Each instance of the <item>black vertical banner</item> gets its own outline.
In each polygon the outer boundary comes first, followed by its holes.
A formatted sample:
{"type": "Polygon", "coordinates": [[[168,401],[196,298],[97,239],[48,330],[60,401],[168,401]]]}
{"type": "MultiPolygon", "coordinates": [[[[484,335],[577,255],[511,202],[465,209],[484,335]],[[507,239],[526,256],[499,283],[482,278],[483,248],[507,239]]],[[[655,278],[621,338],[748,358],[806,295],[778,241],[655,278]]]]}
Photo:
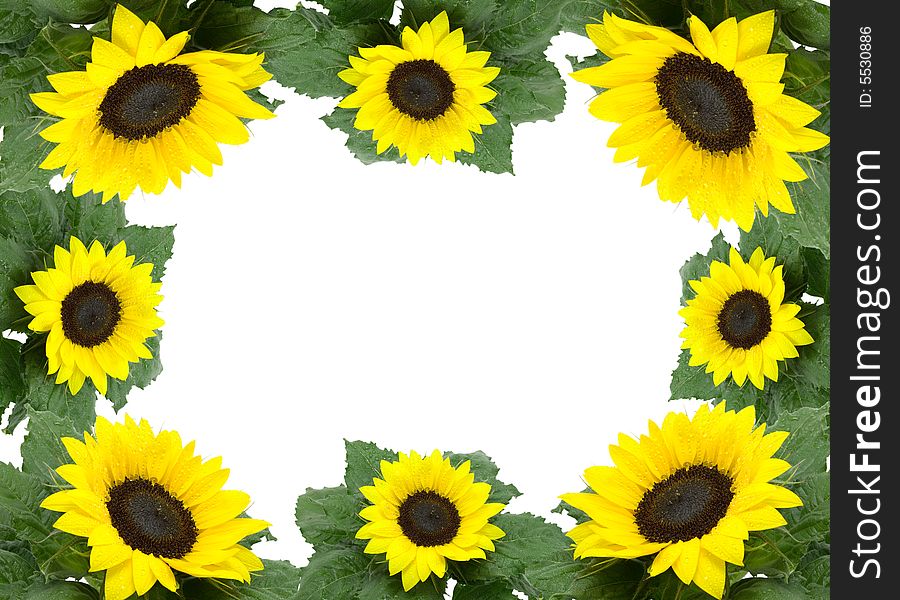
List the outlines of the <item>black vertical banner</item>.
{"type": "Polygon", "coordinates": [[[831,293],[832,297],[831,500],[832,597],[838,600],[851,598],[896,599],[896,565],[900,483],[898,444],[900,433],[900,366],[897,349],[900,338],[893,303],[899,301],[898,291],[900,220],[897,209],[897,181],[900,176],[896,140],[898,131],[895,50],[898,41],[891,22],[897,8],[893,2],[838,0],[832,4],[831,74],[832,106],[831,293]]]}

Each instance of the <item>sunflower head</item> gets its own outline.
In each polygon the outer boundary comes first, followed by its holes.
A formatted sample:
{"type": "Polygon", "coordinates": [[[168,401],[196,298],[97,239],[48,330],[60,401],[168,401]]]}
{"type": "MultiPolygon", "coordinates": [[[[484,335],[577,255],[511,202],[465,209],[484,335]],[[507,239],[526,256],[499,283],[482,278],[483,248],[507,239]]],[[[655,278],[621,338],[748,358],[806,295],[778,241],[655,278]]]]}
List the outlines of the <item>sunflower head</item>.
{"type": "Polygon", "coordinates": [[[423,457],[413,451],[408,455],[400,453],[397,462],[381,461],[381,478],[374,478],[373,485],[360,488],[361,493],[373,504],[361,510],[360,516],[368,522],[357,531],[356,538],[369,540],[364,551],[371,554],[386,554],[391,576],[401,572],[404,590],[408,591],[434,574],[441,578],[446,574],[447,560],[460,561],[486,558],[485,552],[494,550],[493,541],[502,537],[505,533],[488,520],[503,510],[504,504],[487,502],[492,488],[489,483],[475,482],[468,460],[456,468],[436,450],[429,456],[423,457]]]}
{"type": "Polygon", "coordinates": [[[575,557],[636,558],[655,554],[648,574],[656,577],[671,568],[684,584],[694,583],[716,599],[723,596],[727,563],[743,565],[744,545],[750,532],[779,527],[786,523],[778,509],[802,506],[802,500],[791,491],[770,481],[792,468],[786,461],[772,457],[788,436],[786,432],[765,433],[765,423],[755,428],[755,412],[752,406],[738,412],[726,411],[724,401],[711,410],[705,403],[691,419],[681,413],[669,413],[661,427],[650,421],[648,434],[636,439],[621,433],[617,444],[609,447],[615,467],[592,467],[584,473],[592,492],[562,495],[562,500],[588,514],[589,520],[579,525],[567,534],[575,541],[575,557]]]}
{"type": "Polygon", "coordinates": [[[113,424],[101,417],[96,422],[94,437],[86,433],[83,441],[68,437],[62,440],[73,462],[59,467],[56,472],[73,488],[54,493],[43,501],[42,508],[63,513],[55,523],[57,529],[88,539],[91,572],[104,572],[106,600],[123,600],[135,594],[144,595],[157,583],[174,593],[179,588],[174,571],[198,578],[216,578],[249,581],[251,573],[263,569],[262,562],[247,548],[239,544],[242,539],[266,528],[269,523],[240,517],[251,501],[245,492],[222,490],[229,472],[221,467],[221,458],[204,461],[194,453],[194,441],[184,446],[177,432],[164,430],[155,435],[146,420],[136,423],[127,416],[124,423],[113,424]]]}
{"type": "Polygon", "coordinates": [[[589,111],[599,119],[622,123],[609,139],[609,146],[616,148],[615,161],[637,160],[638,166],[645,168],[644,185],[656,180],[660,199],[675,202],[687,198],[692,214],[697,219],[705,215],[715,227],[721,219],[734,221],[747,232],[754,222],[757,206],[765,217],[770,204],[785,213],[795,212],[785,182],[800,182],[808,177],[789,153],[814,151],[828,144],[829,137],[806,126],[819,116],[819,111],[784,93],[782,78],[787,54],[768,54],[774,30],[775,12],[769,11],[738,21],[731,17],[711,31],[696,15],[689,18],[691,42],[662,27],[644,25],[605,12],[602,23],[587,25],[587,33],[610,62],[573,73],[575,79],[607,90],[593,100],[589,111]]]}
{"type": "Polygon", "coordinates": [[[394,146],[414,164],[427,155],[440,164],[445,159],[454,161],[456,152],[475,152],[473,134],[482,134],[482,126],[494,124],[497,120],[482,105],[495,97],[497,93],[486,87],[500,72],[499,68],[485,66],[491,54],[485,51],[468,52],[462,28],[451,31],[447,12],[442,12],[430,22],[426,22],[416,31],[407,26],[402,33],[402,46],[384,45],[358,49],[360,56],[349,56],[351,67],[339,73],[339,77],[357,89],[339,103],[342,108],[359,109],[353,126],[362,131],[371,131],[379,154],[394,146]]]}
{"type": "Polygon", "coordinates": [[[162,284],[152,280],[152,263],[134,264],[135,256],[129,256],[124,240],[107,252],[99,241],[94,241],[88,250],[80,239],[72,236],[68,250],[59,246],[55,248],[52,268],[31,273],[34,284],[15,287],[15,292],[25,305],[25,310],[34,317],[28,325],[35,332],[47,332],[46,347],[49,374],[56,374],[56,384],[67,383],[72,394],[77,394],[88,377],[99,392],[107,394],[108,375],[120,380],[128,379],[130,363],[153,358],[145,343],[164,322],[157,314],[156,308],[163,298],[159,293],[162,284]]]}
{"type": "Polygon", "coordinates": [[[181,175],[195,169],[210,176],[213,164],[221,164],[222,158],[217,143],[240,144],[248,140],[249,134],[241,119],[267,119],[275,115],[244,94],[271,78],[261,66],[264,56],[211,51],[181,53],[190,36],[184,31],[167,39],[154,22],[145,23],[120,4],[113,17],[111,41],[95,37],[86,70],[54,74],[47,77],[55,91],[31,94],[31,99],[39,108],[61,120],[41,131],[41,137],[57,145],[40,165],[44,169],[64,168],[65,178],[74,173],[73,194],[78,197],[91,190],[102,195],[105,202],[117,194],[124,201],[137,186],[147,193],[161,193],[170,180],[180,187],[181,175]]]}
{"type": "Polygon", "coordinates": [[[735,248],[730,248],[730,264],[712,261],[709,276],[688,282],[696,294],[679,313],[687,323],[680,335],[684,340],[682,348],[691,350],[689,366],[706,365],[706,372],[713,374],[714,385],[720,385],[730,374],[740,387],[749,379],[758,389],[763,389],[765,379],[778,380],[778,362],[799,356],[797,346],[810,344],[814,341],[797,317],[800,305],[784,301],[785,285],[782,265],[775,266],[776,257],[766,257],[761,248],[756,248],[746,263],[735,248]]]}

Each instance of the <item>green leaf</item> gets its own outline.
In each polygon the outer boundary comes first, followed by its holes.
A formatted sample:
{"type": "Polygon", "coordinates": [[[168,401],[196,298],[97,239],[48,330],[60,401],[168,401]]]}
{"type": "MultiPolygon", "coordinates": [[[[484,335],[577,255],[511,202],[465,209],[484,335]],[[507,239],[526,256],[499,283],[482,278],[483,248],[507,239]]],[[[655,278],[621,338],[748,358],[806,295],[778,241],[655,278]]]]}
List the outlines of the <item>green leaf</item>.
{"type": "Polygon", "coordinates": [[[345,440],[346,459],[345,482],[347,489],[355,493],[360,487],[373,485],[373,479],[380,476],[380,462],[384,460],[389,462],[397,460],[397,454],[392,451],[382,449],[372,443],[366,442],[345,440]]]}
{"type": "Polygon", "coordinates": [[[710,250],[705,254],[695,254],[681,267],[680,274],[683,282],[681,302],[685,306],[688,300],[693,298],[697,294],[689,284],[690,280],[699,280],[703,277],[709,276],[711,263],[716,260],[728,264],[730,246],[720,231],[712,240],[710,250]]]}
{"type": "Polygon", "coordinates": [[[46,187],[56,171],[48,171],[38,168],[52,146],[38,135],[39,131],[49,125],[54,120],[35,107],[28,97],[29,93],[51,89],[45,75],[82,68],[89,56],[91,36],[87,30],[54,23],[43,28],[28,48],[27,57],[1,61],[0,94],[12,100],[0,107],[0,123],[4,126],[3,139],[0,143],[0,194],[10,191],[24,192],[30,189],[46,187]]]}
{"type": "Polygon", "coordinates": [[[119,239],[119,230],[125,228],[126,222],[123,202],[113,201],[103,204],[100,196],[88,194],[74,199],[68,190],[64,208],[65,219],[64,224],[65,236],[60,245],[69,248],[69,236],[75,236],[89,247],[93,240],[98,240],[102,242],[119,239]]]}
{"type": "MultiPolygon", "coordinates": [[[[365,574],[368,570],[370,559],[358,548],[337,547],[318,551],[311,557],[307,566],[301,569],[301,577],[299,587],[299,597],[305,600],[332,600],[338,598],[357,598],[365,583],[365,574]]],[[[386,565],[382,565],[386,571],[386,565]]]]}
{"type": "Polygon", "coordinates": [[[22,330],[30,319],[29,315],[25,312],[23,303],[13,290],[18,286],[32,283],[30,274],[34,261],[34,257],[22,243],[0,236],[0,331],[8,329],[22,330]]]}
{"type": "Polygon", "coordinates": [[[9,44],[16,43],[34,36],[35,32],[40,26],[40,22],[32,12],[26,9],[27,4],[14,0],[0,0],[0,44],[9,44]]]}
{"type": "Polygon", "coordinates": [[[574,560],[570,546],[571,542],[558,527],[528,513],[515,515],[507,514],[499,515],[491,521],[505,532],[505,536],[495,542],[496,551],[490,554],[487,560],[464,563],[454,566],[453,577],[468,583],[506,580],[515,589],[533,598],[568,598],[573,596],[583,565],[574,560]]]}
{"type": "Polygon", "coordinates": [[[830,306],[826,304],[812,305],[801,302],[801,310],[797,316],[804,324],[806,330],[813,338],[813,344],[797,348],[800,356],[785,363],[784,369],[785,375],[798,390],[806,394],[810,394],[810,398],[804,398],[800,405],[820,406],[828,402],[827,391],[830,387],[830,306]],[[817,395],[814,390],[820,391],[817,395]],[[823,396],[822,391],[827,392],[823,396]]]}
{"type": "Polygon", "coordinates": [[[38,112],[36,107],[29,98],[30,93],[42,91],[49,91],[50,86],[46,79],[47,69],[41,59],[33,56],[15,57],[6,57],[0,56],[0,93],[5,101],[0,106],[0,124],[5,124],[24,121],[38,112]]]}
{"type": "Polygon", "coordinates": [[[784,234],[793,237],[802,246],[818,249],[826,258],[830,258],[830,182],[829,161],[821,159],[815,154],[805,154],[794,157],[810,177],[803,182],[786,184],[794,203],[796,214],[790,215],[774,211],[773,214],[778,221],[784,234]]]}
{"type": "Polygon", "coordinates": [[[53,146],[38,135],[38,131],[51,124],[47,118],[35,118],[6,124],[3,131],[3,139],[0,143],[0,194],[8,192],[23,192],[34,188],[47,186],[56,171],[41,170],[38,165],[42,162],[53,146]]]}
{"type": "Polygon", "coordinates": [[[803,48],[794,49],[790,47],[784,49],[788,55],[783,80],[785,84],[785,94],[792,96],[812,106],[823,113],[808,126],[826,134],[830,132],[830,53],[820,50],[810,50],[803,48]]]}
{"type": "MultiPolygon", "coordinates": [[[[90,51],[93,41],[92,33],[85,28],[66,25],[74,21],[58,21],[45,26],[28,50],[28,56],[34,57],[40,60],[44,65],[48,74],[77,70],[83,70],[91,55],[90,51]]],[[[46,81],[42,89],[49,91],[53,88],[46,81]]]]}
{"type": "Polygon", "coordinates": [[[744,570],[754,574],[763,574],[769,577],[789,577],[796,571],[809,553],[811,547],[827,544],[830,520],[829,505],[829,475],[823,472],[811,477],[802,483],[791,487],[804,501],[804,507],[781,510],[789,524],[779,528],[752,533],[747,545],[744,560],[744,570]]]}
{"type": "Polygon", "coordinates": [[[5,463],[0,463],[0,539],[20,540],[28,543],[33,554],[45,576],[64,579],[70,577],[79,579],[88,573],[88,553],[85,541],[54,529],[52,525],[59,514],[40,508],[40,503],[52,490],[43,485],[37,477],[23,472],[5,463]]]}
{"type": "Polygon", "coordinates": [[[50,535],[53,521],[50,513],[39,508],[39,504],[47,494],[45,489],[38,478],[24,473],[8,464],[0,462],[0,535],[0,539],[19,540],[30,542],[38,542],[50,535]]]}
{"type": "Polygon", "coordinates": [[[105,0],[32,0],[31,4],[35,13],[42,18],[51,18],[57,21],[67,23],[78,23],[83,24],[96,22],[105,16],[109,8],[109,3],[105,0]]]}
{"type": "Polygon", "coordinates": [[[353,541],[356,531],[365,523],[358,514],[362,506],[362,496],[357,493],[350,494],[346,486],[342,485],[337,487],[320,489],[309,489],[298,498],[295,514],[297,524],[305,540],[318,550],[321,546],[346,544],[353,541]]]}
{"type": "MultiPolygon", "coordinates": [[[[106,398],[112,402],[113,408],[117,411],[125,406],[128,395],[134,387],[144,389],[152,383],[161,373],[163,369],[160,353],[161,332],[156,332],[156,336],[147,339],[144,343],[152,355],[153,359],[142,359],[137,363],[130,363],[129,368],[129,377],[123,381],[109,377],[106,398]]],[[[85,387],[92,386],[91,381],[86,381],[85,387]]]]}
{"type": "Polygon", "coordinates": [[[809,294],[821,298],[826,301],[830,298],[830,265],[828,259],[823,255],[821,251],[813,248],[801,248],[801,253],[806,269],[808,275],[807,290],[809,294]]]}
{"type": "Polygon", "coordinates": [[[783,510],[789,525],[784,527],[785,534],[797,543],[830,543],[830,480],[829,473],[823,472],[808,475],[806,479],[790,487],[803,501],[803,507],[783,510]]]}
{"type": "Polygon", "coordinates": [[[453,591],[452,600],[511,600],[516,597],[513,594],[513,589],[510,584],[504,581],[494,581],[489,583],[473,584],[475,585],[458,582],[453,591]]]}
{"type": "Polygon", "coordinates": [[[622,16],[619,0],[575,0],[569,2],[566,8],[561,15],[560,27],[564,31],[575,33],[581,35],[586,35],[585,25],[601,23],[604,11],[613,12],[622,16]]]}
{"type": "Polygon", "coordinates": [[[340,130],[348,135],[347,146],[351,153],[359,160],[365,164],[371,164],[381,161],[391,161],[399,163],[405,163],[407,159],[400,156],[398,150],[393,146],[379,155],[376,151],[376,144],[372,139],[372,132],[358,130],[353,126],[356,116],[356,111],[341,108],[337,108],[330,114],[325,116],[321,119],[331,128],[340,130]]]}
{"type": "Polygon", "coordinates": [[[802,294],[806,291],[808,275],[806,269],[806,264],[801,255],[800,247],[794,239],[784,235],[776,219],[765,218],[760,220],[749,232],[741,232],[739,244],[740,253],[746,262],[757,248],[761,248],[767,257],[776,257],[776,265],[783,265],[783,272],[785,283],[785,301],[790,302],[799,301],[802,294]]]}
{"type": "Polygon", "coordinates": [[[59,416],[70,419],[77,431],[92,430],[96,418],[96,392],[91,384],[86,383],[76,396],[70,393],[66,384],[55,384],[55,375],[47,374],[47,363],[42,345],[23,354],[24,374],[26,389],[22,401],[15,406],[9,418],[6,432],[11,434],[28,415],[28,408],[38,411],[48,411],[59,416]]]}
{"type": "Polygon", "coordinates": [[[794,483],[789,486],[803,501],[803,507],[782,510],[788,524],[784,527],[754,533],[749,542],[745,558],[745,568],[752,573],[761,573],[771,577],[787,576],[794,572],[810,553],[810,549],[829,544],[830,538],[830,479],[826,469],[826,460],[830,452],[829,439],[828,406],[824,405],[818,408],[803,408],[793,412],[783,412],[769,430],[791,432],[777,455],[794,466],[783,478],[794,483]]]}
{"type": "Polygon", "coordinates": [[[31,248],[49,251],[61,236],[61,218],[60,211],[63,200],[49,188],[38,188],[22,193],[8,193],[0,195],[0,235],[15,237],[16,241],[31,248]]]}
{"type": "Polygon", "coordinates": [[[453,466],[457,467],[465,461],[469,461],[471,470],[475,476],[475,481],[486,482],[491,485],[491,491],[489,502],[508,504],[511,500],[521,494],[515,486],[501,482],[498,478],[499,469],[493,462],[491,458],[481,451],[468,454],[444,453],[445,458],[449,458],[453,466]]]}
{"type": "Polygon", "coordinates": [[[185,582],[182,595],[177,596],[196,600],[219,600],[225,598],[232,600],[284,600],[293,597],[298,590],[300,578],[300,569],[285,561],[263,560],[264,570],[253,574],[250,584],[217,580],[199,579],[189,579],[185,582]]]}
{"type": "Polygon", "coordinates": [[[150,263],[154,265],[152,276],[155,282],[161,280],[165,272],[165,265],[171,259],[175,240],[174,235],[174,226],[160,227],[144,227],[131,225],[118,232],[119,241],[125,241],[129,255],[135,255],[135,264],[150,263]]]}
{"type": "Polygon", "coordinates": [[[61,441],[62,437],[69,437],[82,438],[83,431],[78,431],[69,419],[61,417],[49,412],[28,410],[28,433],[23,442],[21,449],[23,460],[22,470],[39,478],[49,485],[58,484],[60,480],[55,471],[60,465],[70,463],[71,459],[61,441]]]}
{"type": "Polygon", "coordinates": [[[791,38],[802,45],[826,50],[830,49],[830,7],[812,0],[808,0],[797,9],[782,16],[781,27],[791,38]]]}
{"type": "Polygon", "coordinates": [[[39,574],[36,570],[36,565],[22,556],[17,554],[0,548],[0,585],[7,584],[15,584],[26,585],[39,574]]]}
{"type": "Polygon", "coordinates": [[[508,0],[502,4],[484,41],[484,46],[501,57],[517,57],[531,54],[536,59],[545,51],[552,37],[560,33],[560,21],[562,13],[568,2],[546,2],[539,0],[508,0]]]}
{"type": "Polygon", "coordinates": [[[791,433],[782,447],[779,456],[793,465],[792,477],[798,480],[824,472],[829,451],[829,409],[826,404],[817,408],[804,407],[792,412],[782,413],[776,422],[770,425],[771,431],[787,431],[791,433]]]}
{"type": "MultiPolygon", "coordinates": [[[[637,598],[646,574],[647,567],[641,562],[621,560],[606,560],[582,561],[581,571],[574,574],[570,590],[564,594],[555,594],[547,598],[554,600],[567,600],[572,597],[578,600],[616,599],[637,598]]],[[[678,600],[692,600],[686,597],[678,600]]]]}
{"type": "Polygon", "coordinates": [[[31,585],[24,597],[27,600],[98,600],[99,596],[98,592],[86,584],[78,582],[68,581],[56,581],[45,583],[42,582],[31,585]]]}
{"type": "Polygon", "coordinates": [[[795,573],[802,581],[809,594],[809,597],[818,598],[830,598],[830,582],[831,578],[830,569],[830,549],[826,546],[819,551],[808,552],[802,561],[795,573]]]}
{"type": "Polygon", "coordinates": [[[500,174],[505,173],[513,173],[512,156],[512,140],[513,132],[511,123],[506,115],[496,114],[497,123],[484,127],[484,134],[474,136],[475,150],[474,154],[458,153],[458,159],[460,163],[476,165],[481,171],[500,174]]]}
{"type": "Polygon", "coordinates": [[[0,414],[3,414],[10,405],[20,401],[25,393],[25,384],[22,372],[21,350],[22,344],[17,341],[0,337],[0,414]]]}
{"type": "Polygon", "coordinates": [[[803,588],[797,584],[789,583],[773,579],[747,579],[737,583],[732,589],[730,600],[810,600],[803,588]]]}
{"type": "Polygon", "coordinates": [[[542,57],[537,60],[524,60],[502,65],[500,74],[491,85],[499,94],[494,102],[497,112],[507,115],[513,125],[528,122],[534,122],[542,120],[553,121],[563,110],[565,102],[565,86],[555,66],[542,57]]]}
{"type": "Polygon", "coordinates": [[[379,19],[390,20],[394,10],[394,0],[322,0],[321,3],[329,12],[330,17],[336,22],[342,24],[379,19]]]}

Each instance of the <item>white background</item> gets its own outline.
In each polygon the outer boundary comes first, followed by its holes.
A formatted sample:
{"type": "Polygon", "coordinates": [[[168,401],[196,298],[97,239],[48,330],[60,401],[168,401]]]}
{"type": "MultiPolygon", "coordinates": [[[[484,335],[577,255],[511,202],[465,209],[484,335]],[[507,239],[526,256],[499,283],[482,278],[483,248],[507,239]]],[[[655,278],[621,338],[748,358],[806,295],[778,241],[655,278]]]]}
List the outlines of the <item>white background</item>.
{"type": "MultiPolygon", "coordinates": [[[[164,279],[163,373],[150,388],[132,392],[126,412],[196,440],[203,456],[221,455],[232,473],[228,486],[252,493],[252,515],[271,521],[278,541],[256,546],[260,555],[304,564],[311,551],[294,525],[294,501],[306,488],[338,485],[343,478],[343,438],[368,440],[396,450],[485,450],[501,467],[501,478],[524,492],[509,508],[549,516],[559,493],[582,490],[581,472],[592,464],[610,464],[607,447],[621,430],[636,435],[671,410],[691,410],[697,403],[667,403],[669,378],[679,353],[679,268],[694,252],[707,250],[715,230],[691,217],[687,206],[659,202],[654,185],[640,188],[641,172],[635,165],[614,164],[605,142],[615,125],[598,122],[586,112],[593,90],[567,77],[567,110],[553,123],[528,124],[516,128],[513,150],[517,176],[486,174],[462,165],[361,165],[344,148],[344,136],[318,120],[333,109],[336,100],[312,100],[269,84],[264,90],[287,100],[274,120],[253,123],[250,144],[222,148],[226,163],[210,179],[196,173],[158,197],[135,195],[126,203],[129,220],[140,225],[177,225],[175,253],[164,279]]],[[[571,71],[564,54],[593,52],[586,37],[558,36],[548,54],[565,74],[571,71]]],[[[0,459],[19,464],[18,449],[25,427],[12,436],[0,436],[0,459]]],[[[98,412],[114,417],[104,399],[98,412]]]]}

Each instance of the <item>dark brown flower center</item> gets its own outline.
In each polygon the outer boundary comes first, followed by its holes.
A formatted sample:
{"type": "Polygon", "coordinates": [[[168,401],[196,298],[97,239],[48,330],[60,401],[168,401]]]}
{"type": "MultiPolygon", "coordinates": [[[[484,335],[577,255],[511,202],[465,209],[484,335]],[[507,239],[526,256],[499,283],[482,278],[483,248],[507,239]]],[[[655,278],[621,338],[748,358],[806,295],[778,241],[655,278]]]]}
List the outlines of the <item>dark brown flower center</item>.
{"type": "Polygon", "coordinates": [[[691,142],[708,151],[728,153],[749,147],[756,126],[752,103],[742,82],[733,72],[705,58],[685,53],[678,53],[666,59],[656,76],[655,81],[660,104],[669,118],[691,142]]]}
{"type": "Polygon", "coordinates": [[[118,138],[137,140],[152,138],[168,128],[177,124],[190,114],[200,97],[201,89],[198,78],[187,65],[152,64],[133,68],[123,74],[108,90],[99,107],[100,125],[118,138]]]}
{"type": "Polygon", "coordinates": [[[771,331],[772,321],[771,309],[767,298],[758,292],[751,290],[742,290],[730,296],[725,302],[717,317],[717,328],[724,341],[732,348],[750,349],[762,342],[771,331]]]}
{"type": "Polygon", "coordinates": [[[725,515],[734,495],[732,489],[733,479],[712,466],[693,465],[678,470],[645,492],[635,511],[634,516],[640,534],[650,542],[661,543],[684,541],[701,537],[711,531],[725,515]]]}
{"type": "Polygon", "coordinates": [[[461,519],[458,510],[452,501],[432,491],[421,491],[408,496],[400,506],[398,522],[405,536],[417,546],[422,547],[429,547],[438,546],[450,543],[455,537],[461,525],[461,519]]]}
{"type": "Polygon", "coordinates": [[[121,317],[121,304],[114,291],[105,283],[88,281],[73,288],[61,303],[61,316],[63,331],[66,338],[79,346],[90,348],[104,343],[112,336],[121,317]]]}
{"type": "Polygon", "coordinates": [[[392,105],[401,112],[417,120],[430,121],[442,116],[453,104],[455,87],[447,71],[433,60],[419,59],[398,64],[390,74],[387,84],[387,92],[392,105]]]}
{"type": "Polygon", "coordinates": [[[112,525],[127,545],[144,553],[160,557],[180,559],[190,553],[198,538],[198,529],[190,511],[163,486],[145,479],[129,479],[109,489],[109,498],[106,503],[112,525]]]}

